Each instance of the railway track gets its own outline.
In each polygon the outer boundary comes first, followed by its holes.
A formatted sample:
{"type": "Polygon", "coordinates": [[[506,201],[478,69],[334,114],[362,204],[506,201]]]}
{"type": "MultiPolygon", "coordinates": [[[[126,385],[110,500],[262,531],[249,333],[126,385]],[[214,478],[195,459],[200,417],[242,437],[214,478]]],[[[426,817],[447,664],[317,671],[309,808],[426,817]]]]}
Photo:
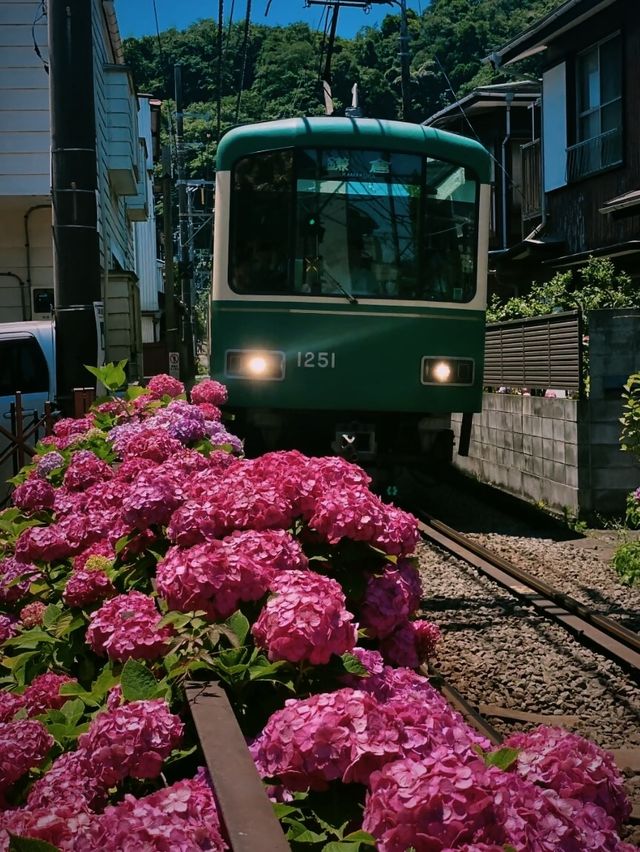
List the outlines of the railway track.
{"type": "Polygon", "coordinates": [[[493,553],[442,522],[423,513],[426,520],[418,522],[424,538],[473,566],[551,620],[568,630],[581,641],[587,643],[594,649],[623,666],[635,680],[640,679],[640,635],[609,618],[593,611],[581,603],[498,555],[493,553]]]}
{"type": "MultiPolygon", "coordinates": [[[[607,617],[592,611],[588,607],[472,540],[440,521],[422,512],[423,520],[419,524],[423,539],[468,564],[534,609],[541,615],[566,629],[579,641],[598,653],[618,663],[633,680],[638,681],[640,673],[640,635],[607,617]]],[[[423,672],[467,721],[496,746],[502,741],[502,735],[483,714],[487,708],[480,705],[476,707],[464,697],[458,689],[444,677],[436,665],[423,666],[423,672]]],[[[632,766],[639,771],[640,750],[623,748],[613,753],[621,769],[625,766],[632,766]]],[[[510,718],[535,723],[544,721],[539,714],[514,711],[510,718]]],[[[634,825],[640,824],[640,803],[635,801],[630,821],[634,825]]],[[[549,723],[554,724],[553,717],[549,717],[549,723]]]]}

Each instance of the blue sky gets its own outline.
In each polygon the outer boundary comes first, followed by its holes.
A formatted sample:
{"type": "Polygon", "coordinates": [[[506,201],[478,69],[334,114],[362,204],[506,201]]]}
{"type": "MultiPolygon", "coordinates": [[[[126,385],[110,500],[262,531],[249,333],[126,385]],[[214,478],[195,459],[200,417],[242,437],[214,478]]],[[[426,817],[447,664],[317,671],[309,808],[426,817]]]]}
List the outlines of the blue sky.
{"type": "MultiPolygon", "coordinates": [[[[258,23],[283,25],[296,21],[304,21],[314,28],[319,28],[323,7],[314,5],[305,8],[304,0],[272,0],[268,16],[264,15],[269,0],[252,0],[252,20],[258,23]]],[[[160,31],[173,27],[183,29],[200,18],[213,17],[219,5],[215,0],[156,0],[160,31]]],[[[115,4],[121,35],[125,37],[155,34],[154,0],[116,0],[115,4]]],[[[368,15],[361,9],[345,8],[340,11],[338,33],[345,37],[352,37],[361,27],[379,23],[385,15],[397,11],[397,6],[373,4],[368,15]]],[[[244,19],[247,0],[234,0],[234,19],[244,19]]],[[[429,5],[429,0],[407,0],[407,7],[419,12],[429,5]]],[[[229,14],[232,5],[231,0],[224,2],[225,16],[229,14]]]]}

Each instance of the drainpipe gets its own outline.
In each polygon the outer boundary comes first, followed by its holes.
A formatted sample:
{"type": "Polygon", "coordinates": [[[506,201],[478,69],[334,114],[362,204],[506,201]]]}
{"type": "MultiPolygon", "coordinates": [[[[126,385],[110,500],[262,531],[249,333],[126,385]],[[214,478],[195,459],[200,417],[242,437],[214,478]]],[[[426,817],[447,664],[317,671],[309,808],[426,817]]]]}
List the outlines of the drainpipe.
{"type": "Polygon", "coordinates": [[[507,207],[508,195],[507,147],[510,141],[511,135],[511,106],[513,99],[513,93],[510,92],[505,95],[506,115],[505,137],[502,142],[502,249],[508,249],[508,234],[509,212],[507,207]]]}
{"type": "Polygon", "coordinates": [[[31,318],[31,288],[32,284],[31,277],[30,239],[29,228],[29,219],[31,214],[37,210],[42,209],[51,209],[51,204],[39,204],[30,207],[26,212],[24,216],[25,249],[26,257],[26,268],[27,272],[26,281],[29,297],[29,318],[31,318]]]}
{"type": "Polygon", "coordinates": [[[27,282],[23,280],[20,276],[12,272],[6,271],[8,272],[0,272],[0,277],[10,277],[16,279],[20,286],[21,299],[23,319],[24,321],[28,320],[27,299],[26,294],[27,282]]]}

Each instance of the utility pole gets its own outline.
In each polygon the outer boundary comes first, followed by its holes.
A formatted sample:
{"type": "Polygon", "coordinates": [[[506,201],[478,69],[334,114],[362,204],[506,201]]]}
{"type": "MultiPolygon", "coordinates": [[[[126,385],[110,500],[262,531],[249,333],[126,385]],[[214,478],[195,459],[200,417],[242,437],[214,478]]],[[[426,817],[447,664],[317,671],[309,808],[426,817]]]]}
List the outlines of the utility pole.
{"type": "Polygon", "coordinates": [[[162,153],[162,182],[163,204],[163,232],[165,271],[164,281],[165,293],[165,316],[167,349],[169,353],[178,352],[178,331],[176,317],[175,302],[173,234],[172,195],[172,175],[170,146],[164,145],[162,153]]]}
{"type": "Polygon", "coordinates": [[[406,0],[399,0],[400,10],[401,11],[400,20],[399,54],[401,69],[401,81],[402,113],[401,118],[405,121],[409,121],[411,116],[410,73],[410,67],[409,40],[407,22],[407,17],[406,0]]]}
{"type": "Polygon", "coordinates": [[[192,319],[193,313],[191,277],[192,273],[189,267],[189,248],[187,187],[185,175],[184,156],[184,124],[182,86],[182,68],[179,64],[174,66],[174,75],[176,114],[176,131],[178,207],[179,211],[179,264],[181,287],[181,296],[184,307],[184,339],[186,351],[184,369],[184,377],[188,380],[193,378],[195,374],[195,365],[193,339],[193,324],[192,319]]]}
{"type": "Polygon", "coordinates": [[[65,413],[72,413],[72,388],[87,386],[89,375],[83,365],[96,365],[98,346],[94,303],[101,301],[100,259],[96,201],[97,175],[92,28],[92,4],[84,0],[48,0],[49,76],[50,90],[53,233],[53,256],[55,296],[57,381],[59,405],[65,413]]]}

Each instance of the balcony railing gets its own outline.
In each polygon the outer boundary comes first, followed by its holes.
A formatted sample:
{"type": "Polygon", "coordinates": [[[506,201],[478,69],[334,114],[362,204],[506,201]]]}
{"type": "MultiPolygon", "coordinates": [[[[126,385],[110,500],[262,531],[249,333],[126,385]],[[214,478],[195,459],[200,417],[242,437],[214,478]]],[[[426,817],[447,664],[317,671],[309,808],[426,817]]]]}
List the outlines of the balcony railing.
{"type": "Polygon", "coordinates": [[[523,222],[540,216],[542,208],[541,156],[540,138],[521,146],[522,166],[522,216],[523,222]]]}
{"type": "Polygon", "coordinates": [[[567,148],[567,178],[569,182],[575,181],[605,169],[622,161],[622,133],[620,128],[616,128],[567,148]]]}

